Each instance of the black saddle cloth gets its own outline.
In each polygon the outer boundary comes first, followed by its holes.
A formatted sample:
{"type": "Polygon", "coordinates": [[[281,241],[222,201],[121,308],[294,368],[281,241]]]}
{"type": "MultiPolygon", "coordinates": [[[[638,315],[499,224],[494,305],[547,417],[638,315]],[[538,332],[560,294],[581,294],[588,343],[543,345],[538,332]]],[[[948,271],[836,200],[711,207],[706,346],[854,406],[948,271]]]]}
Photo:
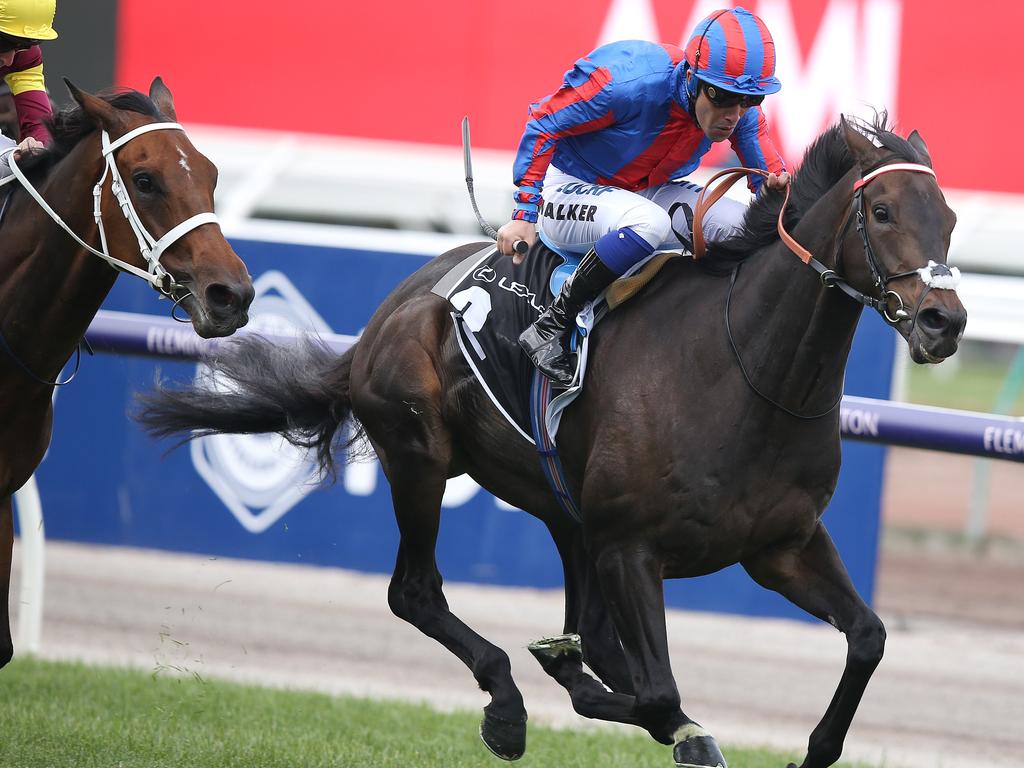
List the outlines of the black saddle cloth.
{"type": "Polygon", "coordinates": [[[492,400],[507,419],[532,443],[529,399],[534,367],[518,344],[518,337],[552,301],[549,283],[552,272],[566,261],[548,248],[538,239],[519,266],[491,246],[464,260],[435,285],[433,292],[446,298],[452,306],[460,344],[464,356],[492,400]]]}

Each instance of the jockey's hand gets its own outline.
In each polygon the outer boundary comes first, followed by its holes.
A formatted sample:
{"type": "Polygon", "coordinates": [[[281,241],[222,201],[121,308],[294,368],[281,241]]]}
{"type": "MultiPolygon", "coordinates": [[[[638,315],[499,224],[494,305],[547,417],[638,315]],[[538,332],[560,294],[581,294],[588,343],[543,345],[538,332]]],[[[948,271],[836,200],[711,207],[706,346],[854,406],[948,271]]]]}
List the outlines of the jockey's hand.
{"type": "Polygon", "coordinates": [[[534,223],[521,220],[511,220],[502,226],[498,231],[497,246],[500,253],[513,256],[513,262],[517,265],[522,263],[525,254],[521,254],[514,251],[514,244],[518,241],[525,241],[529,247],[536,240],[536,227],[534,223]]]}
{"type": "Polygon", "coordinates": [[[790,174],[785,171],[779,174],[770,173],[765,180],[765,184],[768,189],[776,189],[783,190],[790,184],[790,174]]]}
{"type": "Polygon", "coordinates": [[[17,148],[13,154],[16,161],[21,159],[24,155],[33,153],[33,152],[44,149],[44,145],[36,139],[32,137],[27,137],[19,143],[17,148]]]}

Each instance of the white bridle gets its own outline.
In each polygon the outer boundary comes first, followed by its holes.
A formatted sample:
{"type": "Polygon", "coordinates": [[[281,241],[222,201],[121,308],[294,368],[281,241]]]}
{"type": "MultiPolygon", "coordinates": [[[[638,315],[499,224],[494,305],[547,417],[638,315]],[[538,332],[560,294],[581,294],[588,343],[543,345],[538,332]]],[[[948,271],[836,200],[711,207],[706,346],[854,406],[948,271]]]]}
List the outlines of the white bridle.
{"type": "Polygon", "coordinates": [[[6,159],[14,175],[0,181],[0,186],[16,178],[48,215],[82,247],[109,263],[113,268],[133,274],[145,280],[161,293],[171,296],[178,286],[174,279],[160,263],[160,258],[166,249],[197,227],[210,223],[219,223],[214,212],[199,213],[178,224],[157,240],[146,229],[132,203],[114,158],[115,150],[142,134],[157,130],[185,130],[177,122],[161,122],[143,125],[128,132],[112,143],[106,130],[102,132],[102,153],[105,159],[105,169],[93,189],[93,214],[99,230],[101,250],[94,248],[80,238],[60,217],[32,185],[14,160],[13,153],[18,147],[12,147],[0,153],[0,163],[6,159]],[[110,255],[103,224],[101,210],[102,188],[109,171],[111,178],[111,188],[123,214],[137,237],[140,252],[149,267],[146,271],[110,255]]]}

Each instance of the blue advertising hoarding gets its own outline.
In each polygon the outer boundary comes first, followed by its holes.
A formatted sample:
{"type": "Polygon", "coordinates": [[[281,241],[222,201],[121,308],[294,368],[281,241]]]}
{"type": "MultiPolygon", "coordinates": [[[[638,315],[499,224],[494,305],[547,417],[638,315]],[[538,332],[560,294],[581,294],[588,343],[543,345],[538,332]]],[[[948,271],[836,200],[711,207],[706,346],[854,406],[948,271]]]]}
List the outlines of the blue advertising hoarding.
{"type": "MultiPolygon", "coordinates": [[[[38,475],[48,537],[59,539],[348,568],[385,573],[392,571],[398,540],[386,481],[375,460],[344,467],[334,486],[317,488],[309,459],[274,436],[215,436],[166,453],[173,443],[153,441],[124,416],[133,393],[150,388],[155,377],[183,381],[195,376],[197,364],[108,355],[87,359],[76,382],[58,392],[53,443],[38,475]]],[[[434,254],[389,251],[357,245],[317,245],[233,239],[234,245],[249,267],[257,292],[252,324],[267,333],[286,332],[293,327],[311,327],[323,332],[357,334],[389,290],[434,254]]],[[[438,566],[447,580],[539,587],[561,587],[562,570],[546,529],[532,517],[499,501],[464,477],[449,482],[438,545],[438,566]]],[[[868,600],[873,592],[884,447],[844,441],[843,475],[825,519],[860,592],[868,600]]],[[[808,618],[783,599],[758,586],[737,566],[707,577],[667,583],[666,600],[670,606],[761,615],[808,618]]],[[[853,348],[846,393],[868,397],[888,397],[895,335],[871,313],[864,316],[853,348]]],[[[105,305],[105,309],[155,314],[168,308],[142,283],[121,278],[105,305]]]]}

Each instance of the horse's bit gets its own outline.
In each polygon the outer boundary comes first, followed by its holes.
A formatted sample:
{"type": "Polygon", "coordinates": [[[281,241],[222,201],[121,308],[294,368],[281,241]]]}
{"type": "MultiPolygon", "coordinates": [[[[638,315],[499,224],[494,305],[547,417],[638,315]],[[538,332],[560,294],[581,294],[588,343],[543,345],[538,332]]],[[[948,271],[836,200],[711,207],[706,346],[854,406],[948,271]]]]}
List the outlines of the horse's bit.
{"type": "Polygon", "coordinates": [[[111,142],[107,130],[101,131],[102,153],[105,159],[104,171],[93,189],[93,213],[99,232],[102,250],[97,250],[84,241],[66,224],[28,180],[13,158],[14,147],[0,153],[0,159],[5,154],[13,175],[54,221],[82,247],[106,261],[116,269],[130,273],[150,283],[154,289],[175,300],[175,292],[180,286],[160,263],[160,258],[165,250],[194,229],[208,223],[219,223],[213,211],[196,214],[182,222],[157,239],[147,231],[132,203],[114,158],[116,150],[138,136],[156,130],[184,130],[183,126],[175,122],[161,122],[142,125],[111,142]],[[148,272],[110,255],[103,224],[101,208],[102,188],[108,173],[111,177],[111,188],[124,216],[137,237],[140,252],[148,266],[148,272]]]}

